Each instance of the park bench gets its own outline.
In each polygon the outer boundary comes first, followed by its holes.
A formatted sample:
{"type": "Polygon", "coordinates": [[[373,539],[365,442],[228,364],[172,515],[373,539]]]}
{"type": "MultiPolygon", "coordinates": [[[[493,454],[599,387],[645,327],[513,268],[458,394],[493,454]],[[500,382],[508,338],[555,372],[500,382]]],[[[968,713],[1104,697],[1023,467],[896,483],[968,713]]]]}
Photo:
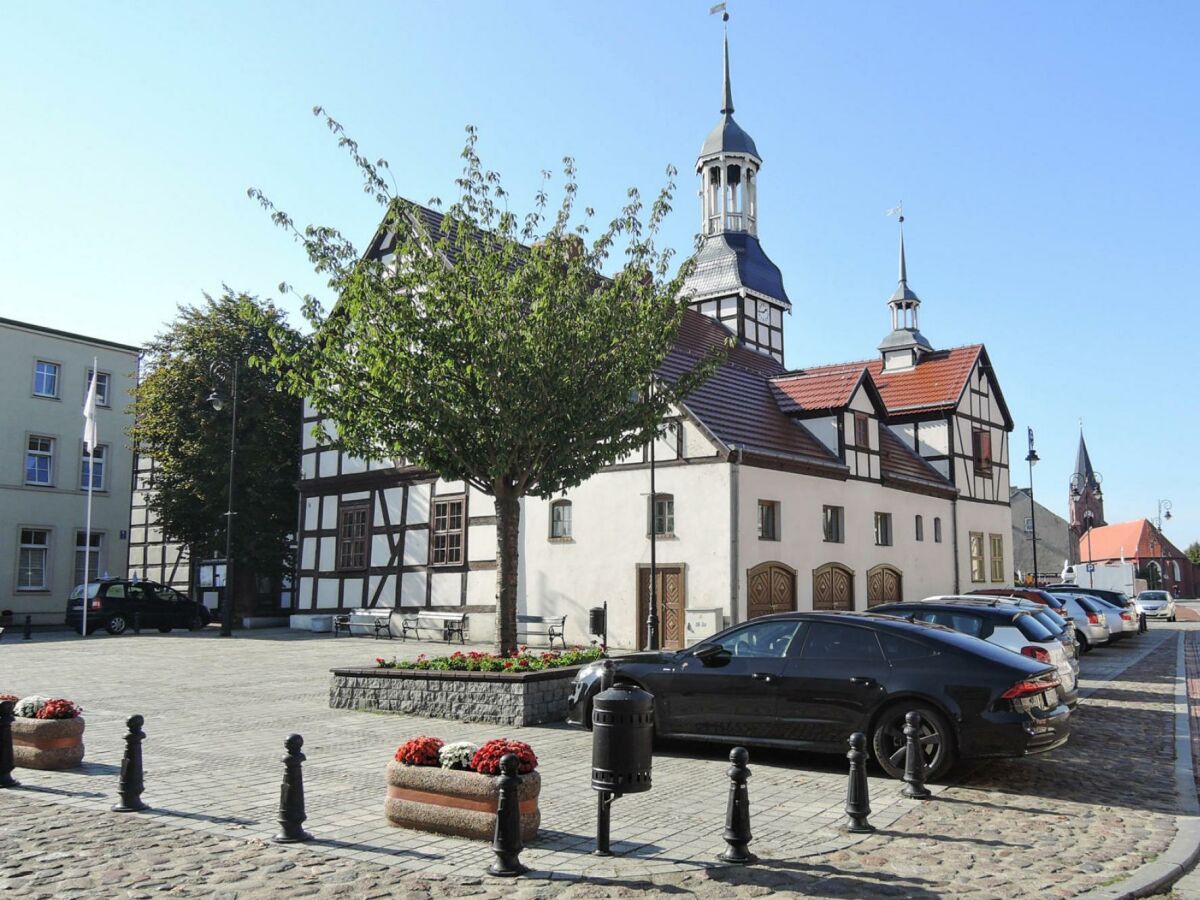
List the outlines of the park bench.
{"type": "Polygon", "coordinates": [[[376,639],[383,635],[392,640],[391,625],[390,621],[393,610],[389,608],[358,609],[349,614],[338,615],[333,618],[333,633],[335,638],[342,632],[349,636],[353,634],[351,626],[356,625],[372,630],[376,639]],[[354,617],[361,620],[353,621],[354,617]],[[360,621],[364,618],[370,621],[360,621]]]}
{"type": "Polygon", "coordinates": [[[467,628],[467,614],[442,612],[421,611],[403,614],[401,621],[402,639],[406,639],[411,630],[419,640],[420,636],[419,629],[422,627],[440,629],[442,633],[442,639],[449,643],[456,635],[461,643],[465,643],[465,635],[467,628]]]}
{"type": "Polygon", "coordinates": [[[565,637],[565,623],[566,615],[555,617],[550,617],[534,615],[517,615],[517,632],[518,638],[523,634],[527,636],[539,635],[548,637],[549,646],[552,650],[554,640],[558,639],[562,644],[563,649],[566,650],[565,637]]]}

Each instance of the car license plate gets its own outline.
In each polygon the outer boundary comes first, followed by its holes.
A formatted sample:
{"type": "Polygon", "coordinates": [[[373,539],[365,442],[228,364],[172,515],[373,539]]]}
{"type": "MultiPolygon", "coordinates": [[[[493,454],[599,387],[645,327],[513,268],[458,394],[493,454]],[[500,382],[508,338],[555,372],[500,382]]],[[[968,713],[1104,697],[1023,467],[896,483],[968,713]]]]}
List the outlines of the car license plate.
{"type": "Polygon", "coordinates": [[[1049,689],[1043,692],[1044,701],[1047,708],[1053,708],[1057,706],[1059,701],[1057,691],[1053,689],[1049,689]]]}

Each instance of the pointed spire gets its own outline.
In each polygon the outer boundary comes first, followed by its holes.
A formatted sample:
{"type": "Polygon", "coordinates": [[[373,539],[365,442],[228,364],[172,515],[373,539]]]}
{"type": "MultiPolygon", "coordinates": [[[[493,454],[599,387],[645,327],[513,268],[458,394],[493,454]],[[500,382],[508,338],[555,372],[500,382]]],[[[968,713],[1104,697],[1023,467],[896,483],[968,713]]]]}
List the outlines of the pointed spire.
{"type": "Polygon", "coordinates": [[[1075,472],[1083,476],[1089,485],[1093,484],[1095,480],[1095,476],[1081,426],[1080,433],[1080,437],[1075,472]]]}
{"type": "Polygon", "coordinates": [[[902,287],[907,285],[905,249],[904,241],[903,224],[904,218],[901,214],[899,218],[900,226],[899,251],[899,283],[902,287]]]}
{"type": "MultiPolygon", "coordinates": [[[[734,111],[731,87],[729,57],[729,50],[727,28],[724,37],[724,96],[723,105],[720,111],[725,115],[731,115],[734,111]]],[[[728,13],[724,13],[724,20],[728,22],[728,13]]]]}

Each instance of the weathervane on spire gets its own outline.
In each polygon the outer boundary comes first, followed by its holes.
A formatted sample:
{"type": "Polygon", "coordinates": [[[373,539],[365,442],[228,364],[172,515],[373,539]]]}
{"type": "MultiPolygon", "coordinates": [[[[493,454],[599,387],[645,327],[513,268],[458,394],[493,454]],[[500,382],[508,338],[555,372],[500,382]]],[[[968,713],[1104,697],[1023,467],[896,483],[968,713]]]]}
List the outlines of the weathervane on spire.
{"type": "Polygon", "coordinates": [[[722,21],[727,23],[730,17],[727,11],[727,4],[723,2],[713,5],[710,9],[710,16],[719,12],[722,13],[722,21]]]}

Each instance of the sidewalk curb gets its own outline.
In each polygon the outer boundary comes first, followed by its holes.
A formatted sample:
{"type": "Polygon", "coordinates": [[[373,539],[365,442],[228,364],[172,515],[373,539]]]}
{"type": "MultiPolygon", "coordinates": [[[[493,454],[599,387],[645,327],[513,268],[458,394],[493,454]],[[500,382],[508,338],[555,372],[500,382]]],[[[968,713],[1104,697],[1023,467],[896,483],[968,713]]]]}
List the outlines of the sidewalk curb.
{"type": "Polygon", "coordinates": [[[1163,892],[1190,871],[1200,857],[1200,810],[1193,767],[1185,649],[1187,632],[1180,632],[1177,644],[1177,666],[1175,700],[1175,778],[1178,803],[1182,813],[1177,819],[1177,832],[1166,851],[1150,863],[1139,868],[1128,878],[1114,885],[1087,892],[1078,896],[1092,900],[1121,900],[1151,896],[1163,892]]]}

